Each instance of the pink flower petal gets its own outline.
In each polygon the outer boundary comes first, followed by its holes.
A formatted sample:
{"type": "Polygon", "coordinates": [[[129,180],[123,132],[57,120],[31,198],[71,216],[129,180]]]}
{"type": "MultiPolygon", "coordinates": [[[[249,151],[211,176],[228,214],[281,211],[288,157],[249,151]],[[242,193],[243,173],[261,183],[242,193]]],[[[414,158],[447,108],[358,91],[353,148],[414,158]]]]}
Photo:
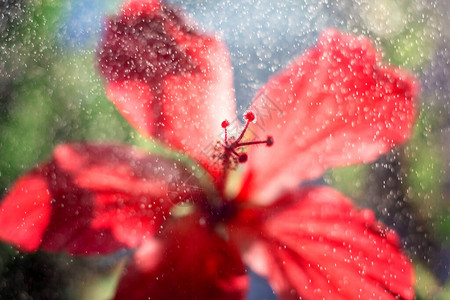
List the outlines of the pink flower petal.
{"type": "Polygon", "coordinates": [[[106,89],[108,98],[112,101],[127,120],[138,130],[145,135],[155,137],[170,146],[188,153],[215,174],[218,168],[211,165],[214,147],[222,133],[221,122],[226,119],[235,120],[235,107],[232,74],[228,51],[225,45],[213,36],[202,33],[187,24],[182,16],[170,7],[157,1],[140,1],[128,1],[118,17],[110,19],[99,52],[99,62],[100,68],[107,81],[106,89]]]}
{"type": "Polygon", "coordinates": [[[259,120],[249,128],[257,136],[265,140],[267,135],[273,136],[275,142],[271,148],[259,147],[250,147],[244,195],[258,202],[270,202],[283,189],[296,187],[302,180],[309,180],[319,177],[327,168],[371,161],[406,139],[410,135],[415,113],[414,109],[418,91],[417,84],[409,74],[392,67],[382,65],[376,50],[369,39],[341,33],[335,30],[328,30],[320,38],[318,45],[298,58],[286,69],[275,76],[260,91],[254,101],[253,110],[259,120]]]}
{"type": "Polygon", "coordinates": [[[182,165],[157,156],[151,156],[130,147],[116,145],[64,144],[55,149],[52,161],[32,171],[17,182],[0,206],[0,238],[13,244],[26,251],[33,251],[40,247],[52,251],[65,251],[75,254],[103,254],[125,248],[137,247],[145,240],[153,237],[174,203],[188,199],[200,194],[200,189],[195,189],[195,178],[188,173],[182,165]]]}
{"type": "Polygon", "coordinates": [[[248,283],[248,279],[238,252],[234,247],[217,235],[211,228],[201,225],[198,218],[192,216],[179,219],[167,226],[159,238],[144,244],[137,252],[132,263],[128,266],[124,275],[119,284],[115,300],[166,299],[194,299],[198,300],[221,299],[245,299],[248,283]]]}
{"type": "Polygon", "coordinates": [[[258,210],[243,212],[239,221],[231,229],[234,235],[233,239],[244,249],[244,260],[254,271],[267,278],[272,287],[281,299],[323,299],[393,299],[397,296],[406,299],[414,299],[413,285],[414,276],[410,260],[402,254],[397,235],[377,222],[372,212],[368,210],[358,211],[349,200],[331,188],[319,187],[300,190],[285,196],[269,207],[258,210]]]}

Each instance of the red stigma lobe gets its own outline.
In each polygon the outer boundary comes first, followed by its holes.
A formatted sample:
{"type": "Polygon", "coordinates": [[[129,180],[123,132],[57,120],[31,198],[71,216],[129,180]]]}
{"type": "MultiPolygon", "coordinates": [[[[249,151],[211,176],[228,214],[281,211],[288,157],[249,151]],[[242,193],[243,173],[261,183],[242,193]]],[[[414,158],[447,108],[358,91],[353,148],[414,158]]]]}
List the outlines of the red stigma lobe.
{"type": "Polygon", "coordinates": [[[245,113],[244,117],[247,121],[252,122],[254,121],[256,117],[255,116],[253,112],[249,111],[250,112],[245,113]]]}

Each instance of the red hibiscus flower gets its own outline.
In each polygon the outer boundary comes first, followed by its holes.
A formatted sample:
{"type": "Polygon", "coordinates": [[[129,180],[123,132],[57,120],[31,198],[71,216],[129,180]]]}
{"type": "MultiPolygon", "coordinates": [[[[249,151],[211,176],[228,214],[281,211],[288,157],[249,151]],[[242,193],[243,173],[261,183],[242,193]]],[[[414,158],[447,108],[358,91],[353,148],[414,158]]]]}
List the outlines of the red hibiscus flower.
{"type": "Polygon", "coordinates": [[[414,275],[408,258],[401,252],[399,238],[395,233],[376,221],[372,212],[356,208],[349,199],[331,188],[322,186],[300,186],[302,182],[319,177],[327,168],[371,161],[408,138],[413,122],[417,88],[413,78],[398,69],[383,65],[375,49],[368,39],[329,30],[322,34],[317,45],[299,57],[287,68],[276,75],[262,88],[245,117],[246,123],[240,132],[232,134],[232,122],[236,120],[231,68],[226,46],[213,36],[204,34],[186,22],[179,12],[155,0],[133,0],[126,4],[118,17],[110,19],[99,50],[99,66],[105,78],[107,95],[129,122],[145,135],[159,139],[164,144],[189,156],[206,170],[201,177],[177,159],[149,154],[129,146],[86,143],[60,145],[54,151],[51,161],[39,166],[18,180],[0,205],[0,237],[26,251],[41,249],[81,255],[105,254],[124,249],[135,250],[118,286],[115,299],[244,299],[248,286],[245,264],[267,280],[280,299],[412,299],[414,275]]]}

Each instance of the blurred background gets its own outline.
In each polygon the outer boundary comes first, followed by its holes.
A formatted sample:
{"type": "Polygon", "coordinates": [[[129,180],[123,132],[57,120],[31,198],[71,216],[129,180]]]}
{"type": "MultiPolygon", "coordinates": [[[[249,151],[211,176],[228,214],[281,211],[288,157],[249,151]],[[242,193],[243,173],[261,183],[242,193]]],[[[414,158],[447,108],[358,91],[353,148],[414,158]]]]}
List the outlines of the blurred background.
{"type": "MultiPolygon", "coordinates": [[[[388,62],[413,71],[421,82],[420,112],[412,140],[371,164],[331,170],[319,181],[333,186],[352,198],[361,206],[373,209],[379,218],[401,234],[404,246],[417,268],[417,299],[450,299],[449,267],[450,263],[450,111],[449,106],[450,84],[450,2],[446,0],[357,0],[330,0],[244,1],[181,1],[172,1],[183,8],[208,31],[218,32],[225,40],[231,51],[239,113],[245,110],[256,91],[269,77],[310,46],[314,45],[321,31],[331,25],[345,31],[371,36],[388,62]]],[[[132,128],[125,122],[105,96],[95,63],[95,51],[106,16],[118,11],[121,0],[0,0],[0,196],[4,195],[13,181],[23,172],[50,156],[53,147],[61,142],[83,140],[110,140],[138,144],[142,142],[132,128]]],[[[7,244],[0,244],[0,299],[108,299],[113,293],[120,271],[118,256],[99,258],[81,258],[43,253],[23,254],[7,244]]],[[[264,280],[253,274],[249,299],[276,299],[264,280]]]]}

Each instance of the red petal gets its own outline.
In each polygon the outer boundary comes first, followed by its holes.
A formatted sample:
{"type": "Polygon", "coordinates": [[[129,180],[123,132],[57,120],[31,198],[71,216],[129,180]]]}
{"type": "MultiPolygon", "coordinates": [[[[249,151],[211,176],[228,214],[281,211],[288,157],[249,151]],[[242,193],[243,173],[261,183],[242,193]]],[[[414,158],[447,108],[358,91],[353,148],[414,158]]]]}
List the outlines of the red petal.
{"type": "Polygon", "coordinates": [[[29,251],[33,251],[37,249],[41,242],[42,235],[49,223],[51,212],[51,196],[49,192],[46,179],[37,172],[32,173],[23,177],[17,182],[8,196],[1,204],[0,209],[0,239],[12,242],[20,242],[20,247],[24,250],[29,251]]]}
{"type": "Polygon", "coordinates": [[[199,219],[189,218],[179,219],[167,227],[160,238],[155,241],[148,242],[141,247],[136,254],[134,259],[127,269],[119,285],[115,299],[119,300],[162,299],[194,299],[198,300],[221,299],[245,299],[248,281],[244,266],[236,249],[217,235],[213,229],[200,225],[199,219]]]}
{"type": "Polygon", "coordinates": [[[189,26],[181,16],[168,6],[157,1],[129,1],[118,17],[110,20],[99,51],[100,68],[107,81],[107,95],[127,120],[143,134],[156,137],[168,145],[187,152],[206,166],[211,168],[213,149],[222,132],[221,122],[226,119],[235,120],[235,107],[232,74],[228,51],[225,45],[214,37],[204,34],[189,26]]]}
{"type": "Polygon", "coordinates": [[[12,243],[27,251],[33,251],[40,247],[47,250],[56,251],[64,250],[74,254],[85,254],[108,253],[120,249],[139,246],[145,239],[152,238],[174,203],[199,195],[198,191],[192,189],[196,186],[195,178],[185,171],[182,165],[157,156],[151,156],[130,147],[111,145],[67,144],[55,148],[53,160],[20,179],[0,205],[0,238],[12,243]]]}
{"type": "Polygon", "coordinates": [[[302,181],[319,177],[326,168],[371,161],[394,146],[404,141],[410,134],[415,114],[414,110],[418,89],[413,77],[395,68],[382,65],[375,49],[369,39],[340,33],[335,30],[329,30],[320,37],[318,45],[294,61],[292,65],[271,79],[254,100],[253,109],[259,120],[250,129],[263,140],[268,135],[273,136],[275,142],[269,150],[263,147],[251,147],[248,154],[249,159],[246,190],[247,196],[260,201],[272,201],[280,191],[295,187],[302,181]]]}
{"type": "Polygon", "coordinates": [[[238,226],[232,230],[234,237],[245,249],[244,260],[254,271],[267,278],[272,287],[282,299],[349,299],[393,299],[397,296],[407,299],[414,299],[413,285],[414,276],[410,260],[401,253],[398,236],[376,221],[372,212],[368,210],[358,211],[349,200],[331,188],[322,187],[301,190],[285,196],[272,206],[258,212],[242,214],[238,226]],[[246,230],[235,231],[243,225],[246,230]],[[247,245],[241,242],[247,240],[247,245]]]}

